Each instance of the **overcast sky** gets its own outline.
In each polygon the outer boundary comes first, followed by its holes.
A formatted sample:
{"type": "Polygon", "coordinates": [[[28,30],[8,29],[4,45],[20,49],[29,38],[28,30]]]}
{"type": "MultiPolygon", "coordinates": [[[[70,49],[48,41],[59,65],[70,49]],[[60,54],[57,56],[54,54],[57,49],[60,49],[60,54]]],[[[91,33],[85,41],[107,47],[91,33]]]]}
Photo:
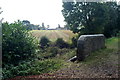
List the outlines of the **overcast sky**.
{"type": "MultiPolygon", "coordinates": [[[[54,28],[58,26],[59,23],[62,27],[65,24],[64,19],[64,17],[63,17],[61,12],[62,8],[62,0],[0,0],[0,7],[1,7],[3,12],[0,16],[0,20],[3,17],[4,18],[3,22],[7,21],[11,23],[12,22],[17,21],[18,19],[22,21],[23,20],[28,20],[32,23],[30,24],[37,24],[41,25],[43,21],[46,27],[46,25],[50,25],[51,28],[54,28]]],[[[119,1],[120,1],[120,0],[116,0],[119,1]]]]}
{"type": "Polygon", "coordinates": [[[3,17],[4,18],[3,22],[7,21],[11,23],[12,22],[19,20],[17,19],[22,20],[28,20],[33,24],[37,24],[41,25],[43,21],[45,25],[50,25],[51,28],[54,28],[58,26],[59,23],[62,27],[65,23],[64,22],[64,17],[63,17],[61,12],[62,8],[62,0],[0,0],[0,7],[2,8],[3,12],[0,17],[3,17]]]}

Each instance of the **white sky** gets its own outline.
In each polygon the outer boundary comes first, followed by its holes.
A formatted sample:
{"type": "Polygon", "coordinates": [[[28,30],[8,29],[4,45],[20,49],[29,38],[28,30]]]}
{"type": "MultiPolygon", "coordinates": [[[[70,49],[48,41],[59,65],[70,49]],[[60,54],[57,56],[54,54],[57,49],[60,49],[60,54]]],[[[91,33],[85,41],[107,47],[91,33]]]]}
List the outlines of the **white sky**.
{"type": "MultiPolygon", "coordinates": [[[[54,28],[58,26],[58,24],[60,24],[62,28],[65,23],[64,21],[64,17],[62,15],[62,11],[61,13],[62,7],[62,0],[0,0],[0,7],[1,7],[3,12],[0,16],[0,20],[3,16],[4,19],[3,22],[7,21],[11,23],[18,20],[18,19],[22,21],[23,20],[28,20],[32,23],[30,24],[37,24],[41,25],[42,23],[43,21],[46,27],[47,24],[48,25],[50,25],[50,28],[54,28]]],[[[120,0],[116,0],[119,1],[120,1],[120,0]]]]}
{"type": "Polygon", "coordinates": [[[22,21],[23,20],[28,20],[32,23],[30,24],[37,24],[41,25],[43,21],[46,27],[46,25],[50,25],[51,28],[54,28],[58,26],[59,23],[61,26],[61,27],[65,24],[64,19],[63,15],[62,17],[62,11],[61,13],[62,7],[62,0],[0,0],[0,7],[1,7],[3,12],[0,16],[1,18],[1,15],[4,19],[3,22],[7,21],[11,23],[12,22],[17,21],[18,19],[22,21]]]}

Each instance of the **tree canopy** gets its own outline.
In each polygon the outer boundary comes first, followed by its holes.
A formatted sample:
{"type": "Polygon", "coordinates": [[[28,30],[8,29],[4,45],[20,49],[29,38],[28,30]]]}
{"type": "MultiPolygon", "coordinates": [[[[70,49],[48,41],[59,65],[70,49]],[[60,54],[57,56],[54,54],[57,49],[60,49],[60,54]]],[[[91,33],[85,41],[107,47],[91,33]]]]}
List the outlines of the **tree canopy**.
{"type": "Polygon", "coordinates": [[[118,11],[118,6],[116,2],[63,2],[63,8],[62,13],[64,17],[66,22],[68,23],[66,24],[70,26],[68,27],[75,33],[85,34],[89,34],[104,33],[106,37],[110,37],[115,34],[112,33],[116,32],[117,33],[119,29],[118,28],[117,24],[118,14],[117,15],[118,11]]]}

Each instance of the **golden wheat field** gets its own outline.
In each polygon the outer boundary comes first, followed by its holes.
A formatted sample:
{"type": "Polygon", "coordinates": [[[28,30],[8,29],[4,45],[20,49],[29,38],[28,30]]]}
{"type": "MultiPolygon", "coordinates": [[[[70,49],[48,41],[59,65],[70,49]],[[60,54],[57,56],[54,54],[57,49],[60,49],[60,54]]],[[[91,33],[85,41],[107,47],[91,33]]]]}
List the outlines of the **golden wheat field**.
{"type": "Polygon", "coordinates": [[[74,34],[72,31],[68,30],[32,30],[31,32],[33,36],[37,38],[39,41],[42,36],[46,36],[49,40],[54,42],[55,40],[56,42],[57,38],[63,38],[64,41],[70,42],[72,37],[73,37],[78,34],[74,34]]]}

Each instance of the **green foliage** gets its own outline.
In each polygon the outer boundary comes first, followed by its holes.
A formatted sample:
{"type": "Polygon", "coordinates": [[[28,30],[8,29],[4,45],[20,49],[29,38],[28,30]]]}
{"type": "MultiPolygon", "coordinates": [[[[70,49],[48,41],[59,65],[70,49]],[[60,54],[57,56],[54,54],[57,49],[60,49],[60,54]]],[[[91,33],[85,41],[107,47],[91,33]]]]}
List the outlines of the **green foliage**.
{"type": "MultiPolygon", "coordinates": [[[[36,51],[38,48],[36,41],[35,43],[35,38],[32,37],[29,33],[24,26],[23,27],[20,21],[17,22],[9,24],[7,22],[2,24],[2,36],[3,34],[2,41],[2,58],[3,74],[4,74],[3,77],[11,77],[9,76],[13,75],[11,71],[11,68],[17,66],[19,63],[33,59],[35,56],[36,51]],[[4,71],[5,69],[5,73],[4,71]]],[[[18,70],[16,73],[19,72],[18,70]]]]}
{"type": "Polygon", "coordinates": [[[51,71],[59,69],[62,64],[62,62],[60,60],[48,59],[43,61],[40,61],[36,60],[38,61],[33,61],[21,63],[17,66],[12,66],[12,65],[7,67],[3,69],[3,77],[4,75],[3,79],[12,78],[16,76],[20,76],[35,75],[45,73],[47,73],[51,71]]]}
{"type": "MultiPolygon", "coordinates": [[[[115,62],[118,62],[118,55],[120,55],[116,53],[118,53],[118,44],[117,46],[118,42],[118,38],[116,37],[111,37],[113,38],[106,39],[106,48],[105,49],[101,49],[97,51],[91,53],[90,56],[88,56],[85,60],[80,63],[82,64],[86,64],[84,65],[92,66],[96,65],[97,66],[101,65],[104,66],[103,63],[108,63],[109,61],[110,64],[115,62]]],[[[111,64],[113,65],[115,64],[111,64]]]]}
{"type": "Polygon", "coordinates": [[[49,42],[50,42],[48,38],[44,36],[42,38],[41,36],[40,44],[41,48],[44,48],[49,46],[49,42]]]}
{"type": "Polygon", "coordinates": [[[89,65],[93,65],[99,62],[99,63],[103,63],[102,62],[107,60],[110,56],[110,55],[114,55],[112,53],[114,52],[113,49],[109,49],[105,48],[107,49],[103,49],[93,52],[94,53],[90,53],[92,54],[86,58],[83,62],[84,63],[89,65]]]}
{"type": "Polygon", "coordinates": [[[58,38],[55,43],[56,43],[56,46],[60,48],[68,48],[69,46],[69,44],[65,42],[62,38],[58,38]]]}
{"type": "MultiPolygon", "coordinates": [[[[118,34],[119,34],[120,34],[120,5],[118,5],[118,10],[117,8],[118,13],[117,24],[118,34]]],[[[120,36],[120,35],[119,35],[117,36],[120,36]]]]}
{"type": "Polygon", "coordinates": [[[43,59],[47,59],[55,57],[58,53],[59,52],[59,48],[57,47],[47,47],[46,49],[42,50],[39,51],[39,55],[38,53],[37,56],[39,60],[43,59]]]}
{"type": "Polygon", "coordinates": [[[104,26],[104,30],[103,31],[105,32],[103,32],[106,37],[108,38],[109,37],[116,36],[116,35],[119,30],[118,29],[117,22],[118,16],[118,12],[117,8],[118,10],[118,5],[114,2],[108,2],[105,4],[104,5],[106,9],[105,13],[106,11],[106,22],[104,23],[105,25],[104,26]],[[114,16],[113,17],[113,15],[114,15],[114,16]]]}
{"type": "Polygon", "coordinates": [[[66,49],[68,50],[62,49],[62,55],[61,55],[56,58],[61,59],[66,61],[75,56],[76,56],[76,49],[66,49]]]}
{"type": "Polygon", "coordinates": [[[118,37],[120,37],[120,30],[117,34],[118,37]]]}
{"type": "Polygon", "coordinates": [[[40,30],[40,26],[38,25],[30,24],[30,21],[27,20],[23,20],[22,23],[26,28],[28,30],[40,30]]]}
{"type": "Polygon", "coordinates": [[[106,44],[107,48],[112,49],[118,51],[119,49],[119,42],[120,38],[118,37],[113,37],[111,38],[110,38],[106,40],[106,44]]]}
{"type": "Polygon", "coordinates": [[[48,52],[52,53],[51,56],[51,57],[55,57],[56,56],[58,52],[58,48],[56,47],[49,47],[48,50],[48,52]]]}
{"type": "Polygon", "coordinates": [[[11,24],[9,24],[6,22],[7,23],[3,23],[2,26],[3,27],[2,30],[3,37],[2,40],[3,38],[2,44],[3,44],[2,48],[3,62],[3,66],[5,66],[5,64],[11,64],[16,65],[21,61],[27,60],[31,57],[33,57],[33,55],[36,51],[37,47],[36,43],[34,39],[28,32],[21,24],[20,22],[16,22],[11,24]]]}
{"type": "MultiPolygon", "coordinates": [[[[116,3],[117,2],[107,2],[102,3],[98,2],[99,3],[95,2],[96,3],[90,2],[65,2],[63,3],[63,7],[64,9],[62,11],[64,17],[66,22],[67,22],[67,26],[68,24],[70,28],[74,33],[85,34],[89,34],[104,33],[106,37],[110,37],[116,35],[116,34],[118,31],[119,30],[117,24],[117,20],[119,15],[118,14],[118,7],[116,3]]],[[[118,22],[119,24],[119,21],[118,22]]]]}
{"type": "Polygon", "coordinates": [[[72,43],[71,47],[73,48],[77,47],[77,41],[79,37],[80,36],[76,36],[72,38],[72,43]]]}
{"type": "Polygon", "coordinates": [[[41,49],[37,55],[37,57],[39,60],[50,59],[59,57],[62,58],[63,61],[63,57],[62,57],[63,55],[65,59],[66,56],[67,59],[72,58],[68,56],[73,56],[70,54],[76,54],[75,50],[73,49],[63,48],[61,49],[57,47],[50,47],[52,46],[49,47],[42,51],[41,49]]]}

